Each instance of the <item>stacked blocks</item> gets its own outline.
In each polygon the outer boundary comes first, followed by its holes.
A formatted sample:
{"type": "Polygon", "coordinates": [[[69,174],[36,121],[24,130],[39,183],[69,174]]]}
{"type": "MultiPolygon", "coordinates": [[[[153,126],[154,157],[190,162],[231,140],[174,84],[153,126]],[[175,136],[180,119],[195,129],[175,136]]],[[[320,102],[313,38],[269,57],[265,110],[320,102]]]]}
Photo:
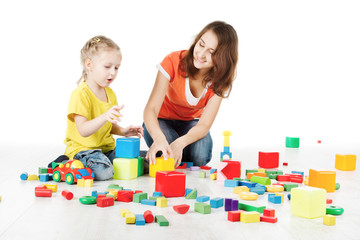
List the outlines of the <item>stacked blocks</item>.
{"type": "Polygon", "coordinates": [[[223,161],[224,157],[224,156],[228,156],[228,159],[231,159],[232,157],[232,153],[230,151],[230,136],[233,134],[229,131],[225,131],[223,132],[224,140],[224,150],[225,151],[221,152],[220,156],[220,160],[223,161]]]}
{"type": "Polygon", "coordinates": [[[218,164],[217,173],[217,180],[221,181],[225,181],[227,179],[239,178],[241,174],[241,163],[238,161],[224,160],[218,164]]]}
{"type": "Polygon", "coordinates": [[[138,174],[138,159],[136,158],[116,158],[113,160],[114,172],[113,179],[126,180],[134,179],[137,178],[138,174]]]}
{"type": "Polygon", "coordinates": [[[140,154],[140,139],[138,138],[119,138],[116,140],[116,144],[115,157],[118,158],[135,158],[139,156],[140,154]]]}
{"type": "Polygon", "coordinates": [[[292,137],[286,137],[286,147],[289,148],[299,148],[300,142],[300,138],[292,137]]]}
{"type": "Polygon", "coordinates": [[[311,169],[309,171],[309,175],[308,186],[313,187],[322,188],[326,190],[328,192],[335,192],[336,182],[336,172],[332,171],[318,171],[311,169]]]}
{"type": "Polygon", "coordinates": [[[258,163],[259,167],[264,168],[277,168],[279,165],[279,152],[259,152],[259,154],[258,163]]]}
{"type": "Polygon", "coordinates": [[[339,170],[346,171],[352,171],[356,169],[356,155],[344,155],[336,154],[335,159],[335,168],[339,170]]]}
{"type": "Polygon", "coordinates": [[[155,191],[160,192],[166,197],[181,197],[185,196],[185,189],[186,177],[185,173],[181,172],[173,171],[164,172],[166,171],[157,171],[156,174],[155,187],[155,191]]]}
{"type": "Polygon", "coordinates": [[[326,192],[324,189],[305,186],[307,187],[300,187],[291,189],[291,213],[296,216],[310,219],[324,216],[326,213],[326,192]]]}
{"type": "Polygon", "coordinates": [[[156,159],[156,163],[154,164],[150,164],[149,167],[149,176],[151,177],[155,177],[157,171],[174,171],[175,167],[175,162],[173,158],[169,158],[166,160],[162,157],[157,157],[156,159]]]}

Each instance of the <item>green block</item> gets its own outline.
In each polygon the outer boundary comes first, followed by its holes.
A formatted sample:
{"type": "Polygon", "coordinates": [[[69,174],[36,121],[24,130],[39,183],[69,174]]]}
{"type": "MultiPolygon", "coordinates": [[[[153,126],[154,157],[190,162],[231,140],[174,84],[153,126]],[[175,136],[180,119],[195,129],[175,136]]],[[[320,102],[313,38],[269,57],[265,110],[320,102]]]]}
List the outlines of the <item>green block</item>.
{"type": "Polygon", "coordinates": [[[163,196],[151,196],[150,195],[149,200],[157,200],[159,198],[163,198],[163,196]]]}
{"type": "Polygon", "coordinates": [[[140,203],[141,203],[141,200],[146,199],[147,199],[147,193],[136,193],[138,194],[134,194],[133,197],[133,202],[140,203]]]}
{"type": "Polygon", "coordinates": [[[184,198],[189,199],[196,199],[197,197],[197,189],[194,189],[184,198]]]}
{"type": "Polygon", "coordinates": [[[160,226],[169,226],[169,221],[162,215],[157,215],[155,216],[155,220],[159,225],[160,226]]]}
{"type": "Polygon", "coordinates": [[[267,178],[273,179],[277,179],[278,174],[271,174],[267,175],[269,177],[267,178]]]}
{"type": "Polygon", "coordinates": [[[123,187],[122,187],[117,184],[110,184],[107,189],[114,189],[119,190],[123,190],[123,187]]]}
{"type": "Polygon", "coordinates": [[[298,184],[284,184],[284,190],[287,191],[291,191],[292,188],[294,188],[298,187],[298,184]]]}
{"type": "Polygon", "coordinates": [[[288,137],[286,137],[286,147],[289,148],[299,148],[300,142],[300,138],[288,137]]]}
{"type": "Polygon", "coordinates": [[[39,167],[38,173],[41,174],[47,174],[48,170],[47,168],[43,168],[39,167]]]}
{"type": "Polygon", "coordinates": [[[266,177],[255,176],[255,175],[251,177],[250,181],[253,182],[258,183],[264,185],[271,185],[271,181],[270,178],[266,177]]]}
{"type": "Polygon", "coordinates": [[[339,190],[340,188],[340,183],[336,183],[335,186],[335,190],[339,190]]]}
{"type": "Polygon", "coordinates": [[[138,159],[138,175],[136,176],[142,176],[144,173],[144,159],[145,158],[141,157],[136,158],[138,159]]]}
{"type": "Polygon", "coordinates": [[[263,210],[267,207],[265,206],[258,207],[242,203],[239,202],[238,204],[239,208],[239,210],[252,211],[256,211],[260,213],[263,213],[263,210]]]}
{"type": "Polygon", "coordinates": [[[256,169],[246,169],[245,175],[246,177],[248,173],[254,173],[259,171],[256,169]]]}
{"type": "Polygon", "coordinates": [[[202,178],[206,178],[206,172],[204,171],[199,171],[199,177],[202,178]]]}
{"type": "Polygon", "coordinates": [[[204,214],[210,214],[211,212],[211,206],[208,204],[200,202],[196,202],[195,205],[195,212],[198,212],[204,214]]]}

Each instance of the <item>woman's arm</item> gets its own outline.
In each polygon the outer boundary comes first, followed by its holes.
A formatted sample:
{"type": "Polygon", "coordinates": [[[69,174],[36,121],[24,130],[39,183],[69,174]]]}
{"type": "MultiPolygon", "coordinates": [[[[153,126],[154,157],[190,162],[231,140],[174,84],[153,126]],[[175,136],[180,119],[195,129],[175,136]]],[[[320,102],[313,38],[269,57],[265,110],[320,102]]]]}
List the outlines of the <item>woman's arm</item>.
{"type": "Polygon", "coordinates": [[[214,95],[208,102],[201,117],[198,122],[194,127],[190,129],[188,133],[180,137],[173,142],[170,146],[173,153],[173,156],[175,160],[175,167],[179,166],[181,162],[183,149],[187,146],[206,136],[210,129],[215,119],[221,104],[222,98],[216,95],[214,95]]]}
{"type": "Polygon", "coordinates": [[[161,151],[165,159],[167,159],[172,153],[169,145],[167,141],[165,136],[160,128],[158,121],[158,115],[166,94],[169,82],[169,80],[159,71],[158,71],[155,83],[152,91],[144,110],[144,122],[148,131],[152,138],[154,142],[150,147],[146,157],[149,159],[150,163],[156,163],[156,152],[161,151]]]}

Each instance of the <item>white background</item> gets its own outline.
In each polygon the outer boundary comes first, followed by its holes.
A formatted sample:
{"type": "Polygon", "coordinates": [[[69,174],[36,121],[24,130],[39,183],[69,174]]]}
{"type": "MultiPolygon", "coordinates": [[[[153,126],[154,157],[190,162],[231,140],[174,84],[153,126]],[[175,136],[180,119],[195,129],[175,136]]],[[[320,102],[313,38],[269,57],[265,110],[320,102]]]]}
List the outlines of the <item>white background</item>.
{"type": "Polygon", "coordinates": [[[225,100],[211,130],[216,146],[222,147],[222,131],[229,130],[233,133],[231,145],[235,147],[262,145],[284,142],[286,136],[300,137],[302,144],[314,143],[318,140],[335,144],[359,146],[360,120],[359,116],[360,42],[360,5],[358,1],[306,1],[231,1],[225,0],[210,1],[167,1],[43,1],[34,0],[30,1],[1,1],[0,6],[0,77],[1,145],[22,143],[63,145],[66,126],[66,114],[69,97],[81,74],[80,59],[80,49],[89,38],[99,34],[109,37],[120,45],[123,55],[123,61],[117,79],[112,85],[120,103],[125,104],[123,125],[142,124],[143,110],[152,88],[157,71],[156,66],[169,52],[188,48],[196,34],[208,23],[215,20],[224,20],[236,29],[239,39],[239,59],[237,76],[230,98],[225,100]]]}

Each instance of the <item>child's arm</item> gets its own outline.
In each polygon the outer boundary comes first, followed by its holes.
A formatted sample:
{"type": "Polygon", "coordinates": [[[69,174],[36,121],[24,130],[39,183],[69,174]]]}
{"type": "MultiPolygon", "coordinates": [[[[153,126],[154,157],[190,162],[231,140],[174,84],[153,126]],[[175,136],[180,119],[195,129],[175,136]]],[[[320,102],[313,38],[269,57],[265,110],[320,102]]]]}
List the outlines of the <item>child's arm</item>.
{"type": "Polygon", "coordinates": [[[116,123],[113,123],[111,133],[113,134],[127,137],[132,136],[136,136],[140,138],[142,137],[140,136],[144,136],[143,132],[143,128],[140,126],[133,126],[131,125],[125,128],[123,128],[116,123]]]}
{"type": "Polygon", "coordinates": [[[114,106],[108,110],[108,111],[101,115],[96,118],[89,120],[85,117],[81,115],[76,115],[75,114],[74,119],[77,129],[79,133],[82,137],[88,137],[97,132],[105,123],[109,121],[113,124],[122,120],[119,118],[123,116],[120,114],[120,110],[123,108],[123,104],[122,106],[114,106]]]}

